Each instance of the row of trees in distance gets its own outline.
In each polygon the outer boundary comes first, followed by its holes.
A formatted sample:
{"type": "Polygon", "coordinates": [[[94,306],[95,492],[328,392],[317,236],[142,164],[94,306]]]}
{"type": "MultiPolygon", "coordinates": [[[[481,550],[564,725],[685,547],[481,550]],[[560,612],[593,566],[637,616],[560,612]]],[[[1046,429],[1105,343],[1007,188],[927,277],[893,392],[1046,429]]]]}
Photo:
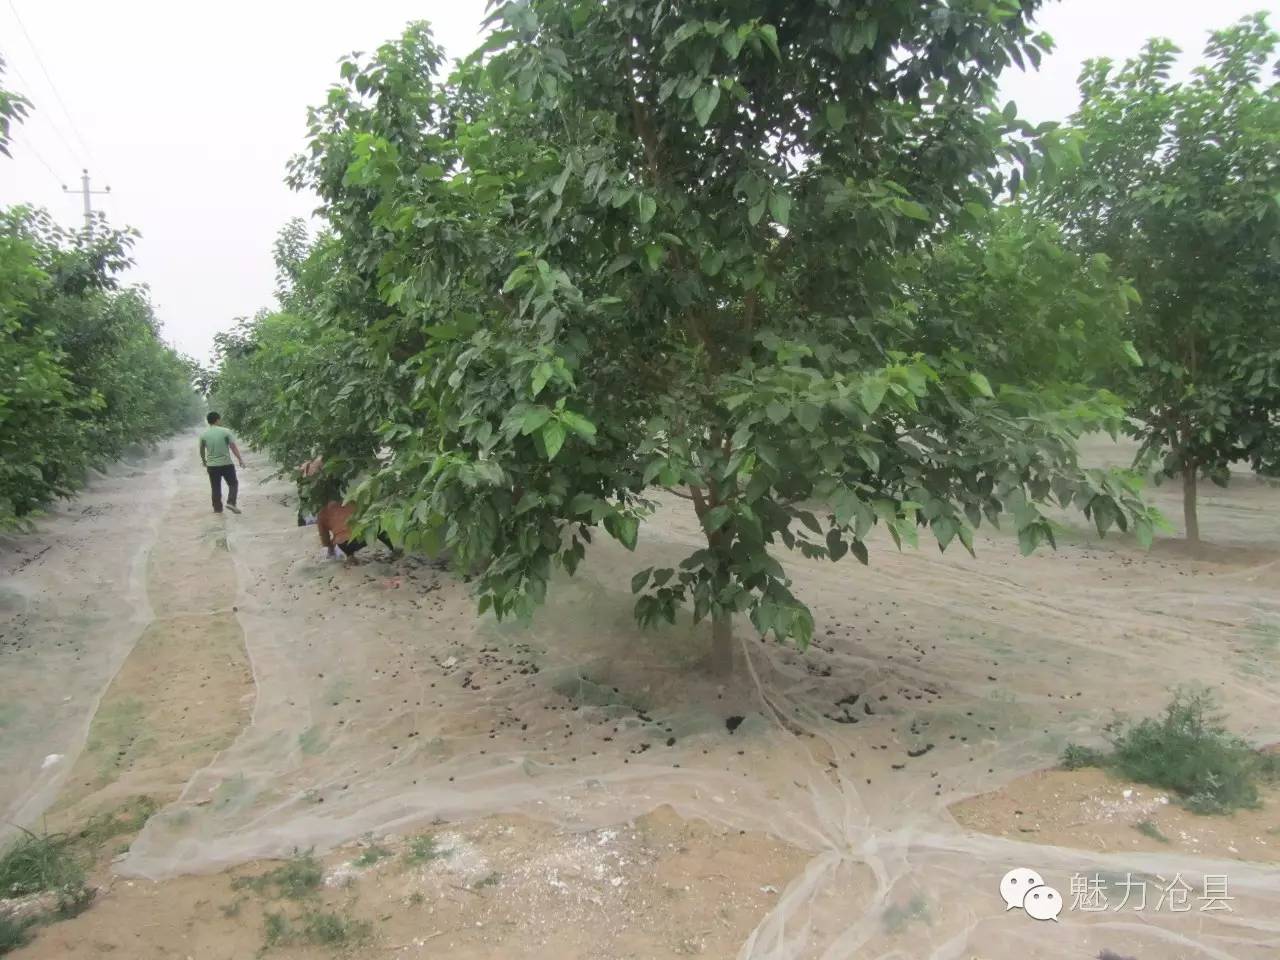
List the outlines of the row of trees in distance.
{"type": "MultiPolygon", "coordinates": [[[[66,231],[41,210],[21,205],[0,210],[0,532],[28,528],[33,517],[54,499],[74,495],[93,467],[109,464],[131,445],[155,441],[194,421],[202,405],[191,384],[196,366],[166,345],[144,288],[121,285],[120,275],[128,265],[133,233],[108,228],[101,220],[93,231],[66,231]]],[[[26,98],[0,88],[0,152],[9,155],[11,129],[29,112],[26,98]]]]}

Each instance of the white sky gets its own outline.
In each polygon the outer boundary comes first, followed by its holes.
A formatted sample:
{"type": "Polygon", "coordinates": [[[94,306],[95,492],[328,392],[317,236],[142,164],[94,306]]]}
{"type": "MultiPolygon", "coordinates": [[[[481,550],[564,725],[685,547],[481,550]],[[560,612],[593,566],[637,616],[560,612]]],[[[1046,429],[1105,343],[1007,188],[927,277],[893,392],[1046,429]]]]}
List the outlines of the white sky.
{"type": "MultiPolygon", "coordinates": [[[[211,6],[159,0],[0,0],[0,50],[8,64],[4,87],[26,94],[36,104],[33,114],[16,132],[13,161],[0,158],[0,205],[25,202],[46,207],[67,224],[79,223],[81,196],[62,194],[61,183],[78,190],[80,168],[89,166],[95,188],[111,185],[112,193],[93,200],[118,225],[132,225],[143,233],[130,279],[149,284],[167,335],[180,349],[205,359],[213,333],[273,302],[272,240],[287,218],[310,213],[314,199],[293,193],[283,182],[287,160],[303,145],[306,106],[322,101],[343,53],[374,48],[414,19],[429,19],[448,53],[458,57],[475,46],[486,0],[371,0],[358,4],[333,0],[226,0],[211,6]]],[[[1038,74],[1007,74],[1004,91],[1030,120],[1063,119],[1075,106],[1075,79],[1083,60],[1101,55],[1123,60],[1152,35],[1168,36],[1190,54],[1200,51],[1207,32],[1257,10],[1269,10],[1280,28],[1280,0],[1062,0],[1048,4],[1039,23],[1058,43],[1038,74]]]]}

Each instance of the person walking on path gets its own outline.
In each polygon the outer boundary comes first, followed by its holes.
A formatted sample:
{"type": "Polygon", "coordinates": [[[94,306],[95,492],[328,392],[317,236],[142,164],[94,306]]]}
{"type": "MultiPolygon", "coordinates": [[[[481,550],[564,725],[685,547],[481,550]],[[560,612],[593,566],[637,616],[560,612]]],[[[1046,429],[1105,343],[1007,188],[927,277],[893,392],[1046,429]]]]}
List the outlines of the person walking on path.
{"type": "Polygon", "coordinates": [[[206,468],[210,481],[213,511],[219,514],[223,513],[222,483],[225,479],[227,486],[226,508],[237,514],[241,512],[237,506],[238,480],[231,456],[244,468],[244,462],[231,431],[220,425],[220,414],[211,411],[206,418],[209,426],[199,437],[199,449],[202,463],[206,468]]]}

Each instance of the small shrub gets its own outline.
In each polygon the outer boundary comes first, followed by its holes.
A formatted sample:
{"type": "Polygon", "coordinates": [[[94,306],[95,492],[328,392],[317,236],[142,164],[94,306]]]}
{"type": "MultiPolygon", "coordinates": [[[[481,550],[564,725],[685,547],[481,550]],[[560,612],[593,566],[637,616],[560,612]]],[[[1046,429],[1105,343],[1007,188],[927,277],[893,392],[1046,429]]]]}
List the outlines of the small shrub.
{"type": "Polygon", "coordinates": [[[1067,770],[1074,770],[1089,767],[1099,767],[1105,765],[1105,756],[1102,752],[1095,749],[1072,744],[1068,744],[1064,751],[1060,762],[1062,767],[1067,770]]]}
{"type": "Polygon", "coordinates": [[[1258,784],[1276,777],[1280,760],[1253,749],[1246,741],[1229,733],[1215,710],[1215,701],[1211,690],[1179,690],[1161,716],[1133,722],[1120,721],[1109,728],[1110,753],[1069,745],[1064,752],[1061,764],[1069,770],[1089,765],[1103,767],[1133,781],[1165,789],[1177,795],[1186,808],[1200,814],[1221,813],[1259,805],[1258,784]]]}

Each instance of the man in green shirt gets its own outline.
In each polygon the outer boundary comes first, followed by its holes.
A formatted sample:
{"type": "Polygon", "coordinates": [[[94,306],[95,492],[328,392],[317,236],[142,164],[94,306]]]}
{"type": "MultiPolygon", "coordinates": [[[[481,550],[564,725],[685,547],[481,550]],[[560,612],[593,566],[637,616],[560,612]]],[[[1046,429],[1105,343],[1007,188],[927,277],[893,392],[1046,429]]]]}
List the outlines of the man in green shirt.
{"type": "Polygon", "coordinates": [[[211,411],[206,418],[209,425],[199,438],[199,449],[202,463],[207,469],[211,487],[213,511],[220,514],[223,510],[222,491],[222,480],[226,481],[228,489],[226,507],[237,515],[241,512],[236,505],[238,489],[238,481],[232,457],[244,468],[244,463],[230,430],[220,425],[220,414],[211,411]]]}

